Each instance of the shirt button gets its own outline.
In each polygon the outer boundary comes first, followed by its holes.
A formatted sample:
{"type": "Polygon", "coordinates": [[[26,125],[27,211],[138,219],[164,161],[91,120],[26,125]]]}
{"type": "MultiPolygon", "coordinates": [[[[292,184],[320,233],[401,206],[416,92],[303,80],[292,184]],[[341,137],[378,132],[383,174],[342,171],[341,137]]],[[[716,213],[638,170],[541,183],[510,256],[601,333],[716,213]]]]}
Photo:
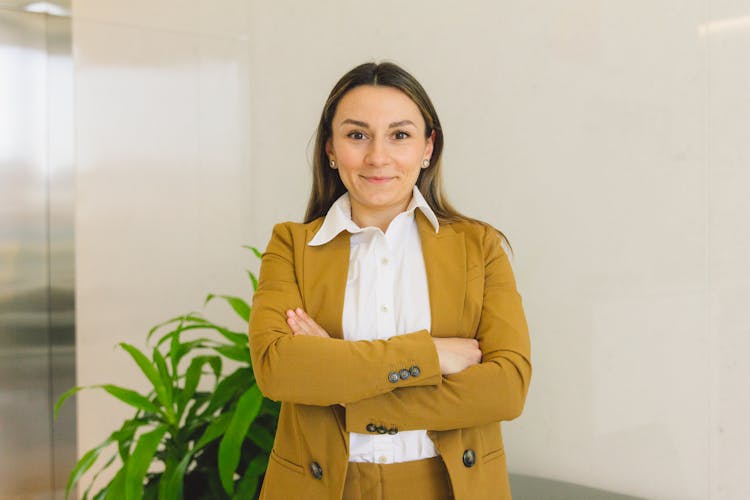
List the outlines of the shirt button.
{"type": "Polygon", "coordinates": [[[389,263],[389,259],[387,257],[383,257],[381,260],[381,262],[383,265],[387,265],[389,263]]]}
{"type": "Polygon", "coordinates": [[[384,305],[386,304],[382,305],[381,306],[381,311],[384,312],[388,312],[389,310],[389,309],[388,305],[384,305]]]}
{"type": "Polygon", "coordinates": [[[388,461],[386,456],[381,456],[378,458],[378,462],[381,463],[387,463],[387,461],[388,461]]]}

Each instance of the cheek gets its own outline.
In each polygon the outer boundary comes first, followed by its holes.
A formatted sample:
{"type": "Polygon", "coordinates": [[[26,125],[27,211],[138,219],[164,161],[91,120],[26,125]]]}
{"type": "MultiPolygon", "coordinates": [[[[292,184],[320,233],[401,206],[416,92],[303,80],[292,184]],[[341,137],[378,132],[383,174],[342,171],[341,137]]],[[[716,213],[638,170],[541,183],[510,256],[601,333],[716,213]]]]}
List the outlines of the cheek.
{"type": "Polygon", "coordinates": [[[336,154],[337,161],[340,166],[340,169],[347,170],[355,169],[361,165],[363,161],[362,154],[353,148],[343,148],[337,151],[337,156],[336,154]]]}
{"type": "Polygon", "coordinates": [[[421,166],[421,163],[424,156],[424,147],[416,145],[410,147],[395,151],[393,156],[398,158],[400,164],[408,168],[416,166],[421,166]]]}
{"type": "Polygon", "coordinates": [[[397,158],[397,163],[403,174],[409,177],[414,177],[418,176],[421,169],[422,159],[421,152],[415,155],[413,151],[405,152],[397,158]]]}

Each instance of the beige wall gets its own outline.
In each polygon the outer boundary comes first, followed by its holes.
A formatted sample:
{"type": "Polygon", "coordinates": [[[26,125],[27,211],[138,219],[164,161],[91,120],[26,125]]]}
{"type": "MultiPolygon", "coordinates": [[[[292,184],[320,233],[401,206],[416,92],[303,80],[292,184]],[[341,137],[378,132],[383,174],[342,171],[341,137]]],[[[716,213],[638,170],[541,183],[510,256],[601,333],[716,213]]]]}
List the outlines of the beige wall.
{"type": "MultiPolygon", "coordinates": [[[[527,2],[341,2],[147,1],[79,0],[73,4],[78,170],[77,257],[79,383],[141,383],[124,354],[111,348],[119,340],[141,343],[149,326],[174,314],[198,308],[207,291],[247,293],[242,270],[252,262],[240,244],[265,245],[274,221],[301,219],[308,193],[310,140],[325,96],[341,73],[364,60],[392,59],[413,72],[431,93],[446,132],[445,168],[449,193],[459,209],[497,225],[509,235],[516,252],[515,264],[532,331],[535,372],[525,416],[505,427],[510,470],[652,498],[727,499],[750,497],[750,435],[745,430],[750,408],[747,394],[750,310],[750,251],[748,147],[750,4],[740,0],[664,2],[531,1],[527,2]]],[[[82,451],[103,438],[128,411],[105,398],[86,393],[79,401],[79,438],[82,451]]]]}

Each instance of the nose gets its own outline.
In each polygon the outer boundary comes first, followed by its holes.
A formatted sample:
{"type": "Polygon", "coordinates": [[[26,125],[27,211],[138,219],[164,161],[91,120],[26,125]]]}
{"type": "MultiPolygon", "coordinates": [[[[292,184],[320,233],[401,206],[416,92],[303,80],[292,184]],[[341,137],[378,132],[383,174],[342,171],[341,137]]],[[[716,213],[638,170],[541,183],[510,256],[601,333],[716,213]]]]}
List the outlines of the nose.
{"type": "Polygon", "coordinates": [[[376,136],[369,144],[365,159],[367,164],[371,166],[381,166],[387,164],[389,160],[386,141],[382,138],[376,136]]]}

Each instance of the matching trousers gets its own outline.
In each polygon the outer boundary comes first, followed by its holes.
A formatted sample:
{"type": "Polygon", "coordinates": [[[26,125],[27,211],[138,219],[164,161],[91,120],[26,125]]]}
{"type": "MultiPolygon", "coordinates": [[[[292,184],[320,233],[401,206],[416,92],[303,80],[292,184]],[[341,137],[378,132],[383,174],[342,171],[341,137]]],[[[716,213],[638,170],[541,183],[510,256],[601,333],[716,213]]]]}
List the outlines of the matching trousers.
{"type": "Polygon", "coordinates": [[[399,463],[385,464],[354,462],[349,462],[344,489],[343,500],[448,500],[453,498],[452,490],[448,473],[443,461],[440,456],[430,458],[399,463]]]}

